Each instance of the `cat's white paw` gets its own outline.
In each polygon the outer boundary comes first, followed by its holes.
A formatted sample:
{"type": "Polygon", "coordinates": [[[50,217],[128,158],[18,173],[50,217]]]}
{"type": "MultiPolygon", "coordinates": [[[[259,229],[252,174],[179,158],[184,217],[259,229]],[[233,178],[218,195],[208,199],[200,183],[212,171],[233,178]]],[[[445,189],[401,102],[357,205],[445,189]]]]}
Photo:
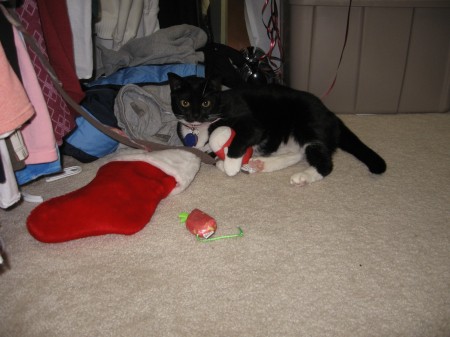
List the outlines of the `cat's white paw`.
{"type": "Polygon", "coordinates": [[[290,184],[298,186],[304,186],[306,185],[320,180],[323,179],[323,176],[317,172],[317,170],[313,167],[309,167],[309,168],[302,172],[297,173],[291,176],[290,180],[290,184]]]}
{"type": "Polygon", "coordinates": [[[223,163],[224,172],[229,176],[235,176],[238,172],[239,174],[242,164],[242,157],[240,158],[233,158],[225,157],[225,159],[223,163]]]}

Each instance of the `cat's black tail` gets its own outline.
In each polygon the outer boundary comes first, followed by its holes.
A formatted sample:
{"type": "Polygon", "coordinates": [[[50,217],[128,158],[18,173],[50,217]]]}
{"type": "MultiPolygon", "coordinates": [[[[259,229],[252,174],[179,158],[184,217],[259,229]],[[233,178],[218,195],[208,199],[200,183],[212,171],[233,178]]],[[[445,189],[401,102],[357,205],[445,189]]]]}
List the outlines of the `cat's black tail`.
{"type": "Polygon", "coordinates": [[[340,122],[340,135],[338,147],[347,152],[353,155],[362,162],[369,168],[370,172],[377,174],[381,174],[386,171],[386,164],[384,160],[377,153],[371,149],[360,140],[342,121],[338,121],[340,122]]]}

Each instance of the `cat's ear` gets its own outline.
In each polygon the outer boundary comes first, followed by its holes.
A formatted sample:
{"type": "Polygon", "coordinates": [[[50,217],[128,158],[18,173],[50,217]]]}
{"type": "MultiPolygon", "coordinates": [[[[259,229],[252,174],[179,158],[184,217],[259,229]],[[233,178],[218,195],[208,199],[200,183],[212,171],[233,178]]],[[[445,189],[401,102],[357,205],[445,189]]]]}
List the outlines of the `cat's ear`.
{"type": "Polygon", "coordinates": [[[171,72],[170,72],[167,74],[170,87],[172,91],[180,89],[182,87],[183,79],[183,78],[176,74],[171,72]]]}
{"type": "Polygon", "coordinates": [[[210,82],[210,87],[215,91],[221,91],[222,89],[222,78],[218,76],[212,78],[208,81],[210,82]]]}

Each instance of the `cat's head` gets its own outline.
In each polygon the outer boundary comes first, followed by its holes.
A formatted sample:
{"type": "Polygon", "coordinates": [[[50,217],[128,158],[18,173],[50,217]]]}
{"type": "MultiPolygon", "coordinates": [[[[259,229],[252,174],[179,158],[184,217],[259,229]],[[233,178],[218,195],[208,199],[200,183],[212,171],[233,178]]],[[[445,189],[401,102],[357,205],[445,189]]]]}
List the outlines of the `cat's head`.
{"type": "Polygon", "coordinates": [[[220,118],[219,113],[217,97],[217,93],[221,91],[221,85],[218,79],[210,80],[194,76],[185,77],[181,77],[173,73],[169,73],[168,77],[171,90],[171,103],[173,112],[177,119],[184,124],[191,126],[197,126],[206,123],[210,123],[220,118]]]}

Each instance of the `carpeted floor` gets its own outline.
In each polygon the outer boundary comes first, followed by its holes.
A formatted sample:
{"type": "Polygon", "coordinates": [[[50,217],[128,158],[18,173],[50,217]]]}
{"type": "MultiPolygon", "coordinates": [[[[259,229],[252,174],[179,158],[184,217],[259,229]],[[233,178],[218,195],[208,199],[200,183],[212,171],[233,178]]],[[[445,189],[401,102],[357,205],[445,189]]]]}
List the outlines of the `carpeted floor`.
{"type": "MultiPolygon", "coordinates": [[[[246,336],[395,337],[450,336],[450,114],[412,115],[342,116],[343,120],[367,143],[386,159],[389,168],[383,176],[372,176],[362,164],[349,155],[340,151],[335,156],[333,173],[324,180],[303,188],[289,186],[289,178],[299,167],[293,167],[271,174],[239,175],[230,179],[212,166],[203,165],[195,179],[185,192],[161,201],[151,221],[143,230],[132,236],[106,235],[57,244],[43,244],[32,238],[25,228],[26,217],[36,205],[24,202],[9,211],[1,210],[0,235],[5,243],[12,268],[0,275],[0,337],[147,336],[246,336]],[[205,243],[198,242],[178,221],[178,213],[199,207],[218,221],[218,235],[235,233],[240,225],[245,237],[205,243]]],[[[83,172],[76,176],[50,183],[41,180],[22,188],[25,192],[41,195],[46,199],[77,189],[91,181],[101,161],[83,166],[83,172]]],[[[79,163],[66,157],[66,166],[79,163]]]]}

